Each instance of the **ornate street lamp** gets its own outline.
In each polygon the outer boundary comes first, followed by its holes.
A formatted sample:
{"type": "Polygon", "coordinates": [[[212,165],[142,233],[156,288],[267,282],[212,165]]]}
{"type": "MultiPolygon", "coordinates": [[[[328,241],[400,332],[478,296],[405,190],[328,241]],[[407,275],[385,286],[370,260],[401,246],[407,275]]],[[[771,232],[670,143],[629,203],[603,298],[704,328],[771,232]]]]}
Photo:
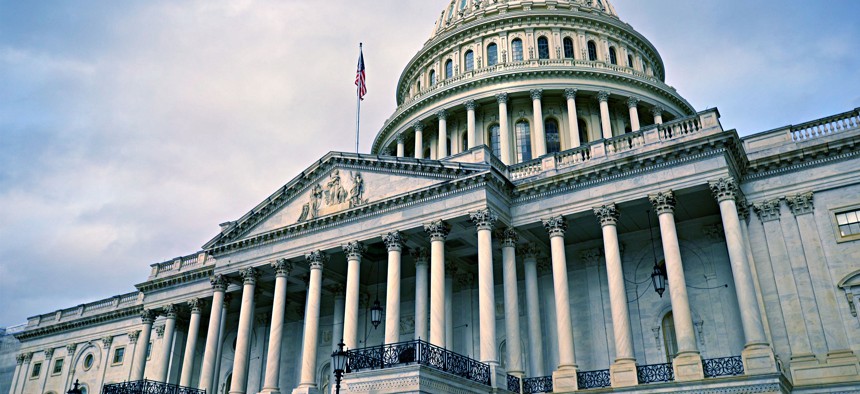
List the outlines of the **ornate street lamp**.
{"type": "Polygon", "coordinates": [[[667,275],[665,264],[665,260],[657,261],[656,256],[656,252],[653,235],[650,213],[650,211],[646,211],[646,215],[648,216],[649,228],[649,233],[651,241],[652,253],[654,261],[654,265],[651,276],[652,283],[655,290],[661,298],[666,289],[667,275]]]}
{"type": "Polygon", "coordinates": [[[377,299],[374,302],[373,306],[371,308],[371,322],[375,330],[379,326],[382,320],[383,310],[377,295],[377,299]]]}
{"type": "Polygon", "coordinates": [[[79,387],[79,383],[78,379],[76,379],[73,385],[73,388],[69,389],[66,394],[82,394],[82,390],[79,387]]]}
{"type": "Polygon", "coordinates": [[[340,384],[344,373],[346,369],[347,361],[348,360],[347,353],[344,349],[344,345],[343,340],[338,344],[338,348],[332,354],[332,360],[331,364],[334,372],[336,385],[336,393],[339,394],[340,390],[340,384]]]}

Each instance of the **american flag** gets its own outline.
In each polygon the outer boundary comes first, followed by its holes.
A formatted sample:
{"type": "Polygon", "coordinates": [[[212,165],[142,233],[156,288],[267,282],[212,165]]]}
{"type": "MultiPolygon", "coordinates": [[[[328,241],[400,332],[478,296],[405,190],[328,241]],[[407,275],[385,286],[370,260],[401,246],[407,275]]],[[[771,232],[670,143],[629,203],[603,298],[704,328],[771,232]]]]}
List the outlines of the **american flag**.
{"type": "Polygon", "coordinates": [[[359,100],[363,100],[363,98],[367,92],[366,80],[365,67],[363,56],[363,51],[360,44],[360,54],[358,62],[355,83],[357,87],[357,92],[359,100]]]}

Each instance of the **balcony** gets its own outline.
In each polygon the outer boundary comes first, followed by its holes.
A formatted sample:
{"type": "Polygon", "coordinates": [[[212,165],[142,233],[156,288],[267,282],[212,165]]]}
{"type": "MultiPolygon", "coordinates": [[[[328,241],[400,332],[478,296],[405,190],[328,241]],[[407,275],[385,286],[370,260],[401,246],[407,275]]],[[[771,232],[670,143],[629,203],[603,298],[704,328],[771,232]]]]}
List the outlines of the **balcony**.
{"type": "Polygon", "coordinates": [[[206,394],[205,390],[153,381],[147,380],[134,381],[103,385],[102,394],[206,394]]]}

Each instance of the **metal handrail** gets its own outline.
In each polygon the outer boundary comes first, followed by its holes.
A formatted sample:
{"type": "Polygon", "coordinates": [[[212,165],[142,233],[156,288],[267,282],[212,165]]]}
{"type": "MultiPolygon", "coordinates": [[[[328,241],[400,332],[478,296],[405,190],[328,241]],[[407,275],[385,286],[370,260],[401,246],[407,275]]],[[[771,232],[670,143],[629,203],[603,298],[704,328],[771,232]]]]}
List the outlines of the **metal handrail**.
{"type": "Polygon", "coordinates": [[[133,381],[109,384],[105,384],[102,390],[102,394],[205,394],[206,390],[166,383],[148,380],[143,380],[133,381]]]}

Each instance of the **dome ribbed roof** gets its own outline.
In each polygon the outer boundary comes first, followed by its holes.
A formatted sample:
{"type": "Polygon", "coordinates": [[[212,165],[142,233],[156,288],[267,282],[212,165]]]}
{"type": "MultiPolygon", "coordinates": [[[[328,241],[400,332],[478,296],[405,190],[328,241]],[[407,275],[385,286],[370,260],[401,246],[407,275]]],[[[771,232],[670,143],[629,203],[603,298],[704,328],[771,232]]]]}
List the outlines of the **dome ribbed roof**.
{"type": "Polygon", "coordinates": [[[617,14],[614,8],[608,0],[451,0],[449,5],[445,7],[437,20],[432,34],[430,38],[431,40],[441,34],[454,29],[461,24],[483,16],[506,12],[510,10],[525,10],[538,9],[543,10],[560,8],[564,9],[581,8],[585,11],[596,11],[617,18],[617,14]]]}

